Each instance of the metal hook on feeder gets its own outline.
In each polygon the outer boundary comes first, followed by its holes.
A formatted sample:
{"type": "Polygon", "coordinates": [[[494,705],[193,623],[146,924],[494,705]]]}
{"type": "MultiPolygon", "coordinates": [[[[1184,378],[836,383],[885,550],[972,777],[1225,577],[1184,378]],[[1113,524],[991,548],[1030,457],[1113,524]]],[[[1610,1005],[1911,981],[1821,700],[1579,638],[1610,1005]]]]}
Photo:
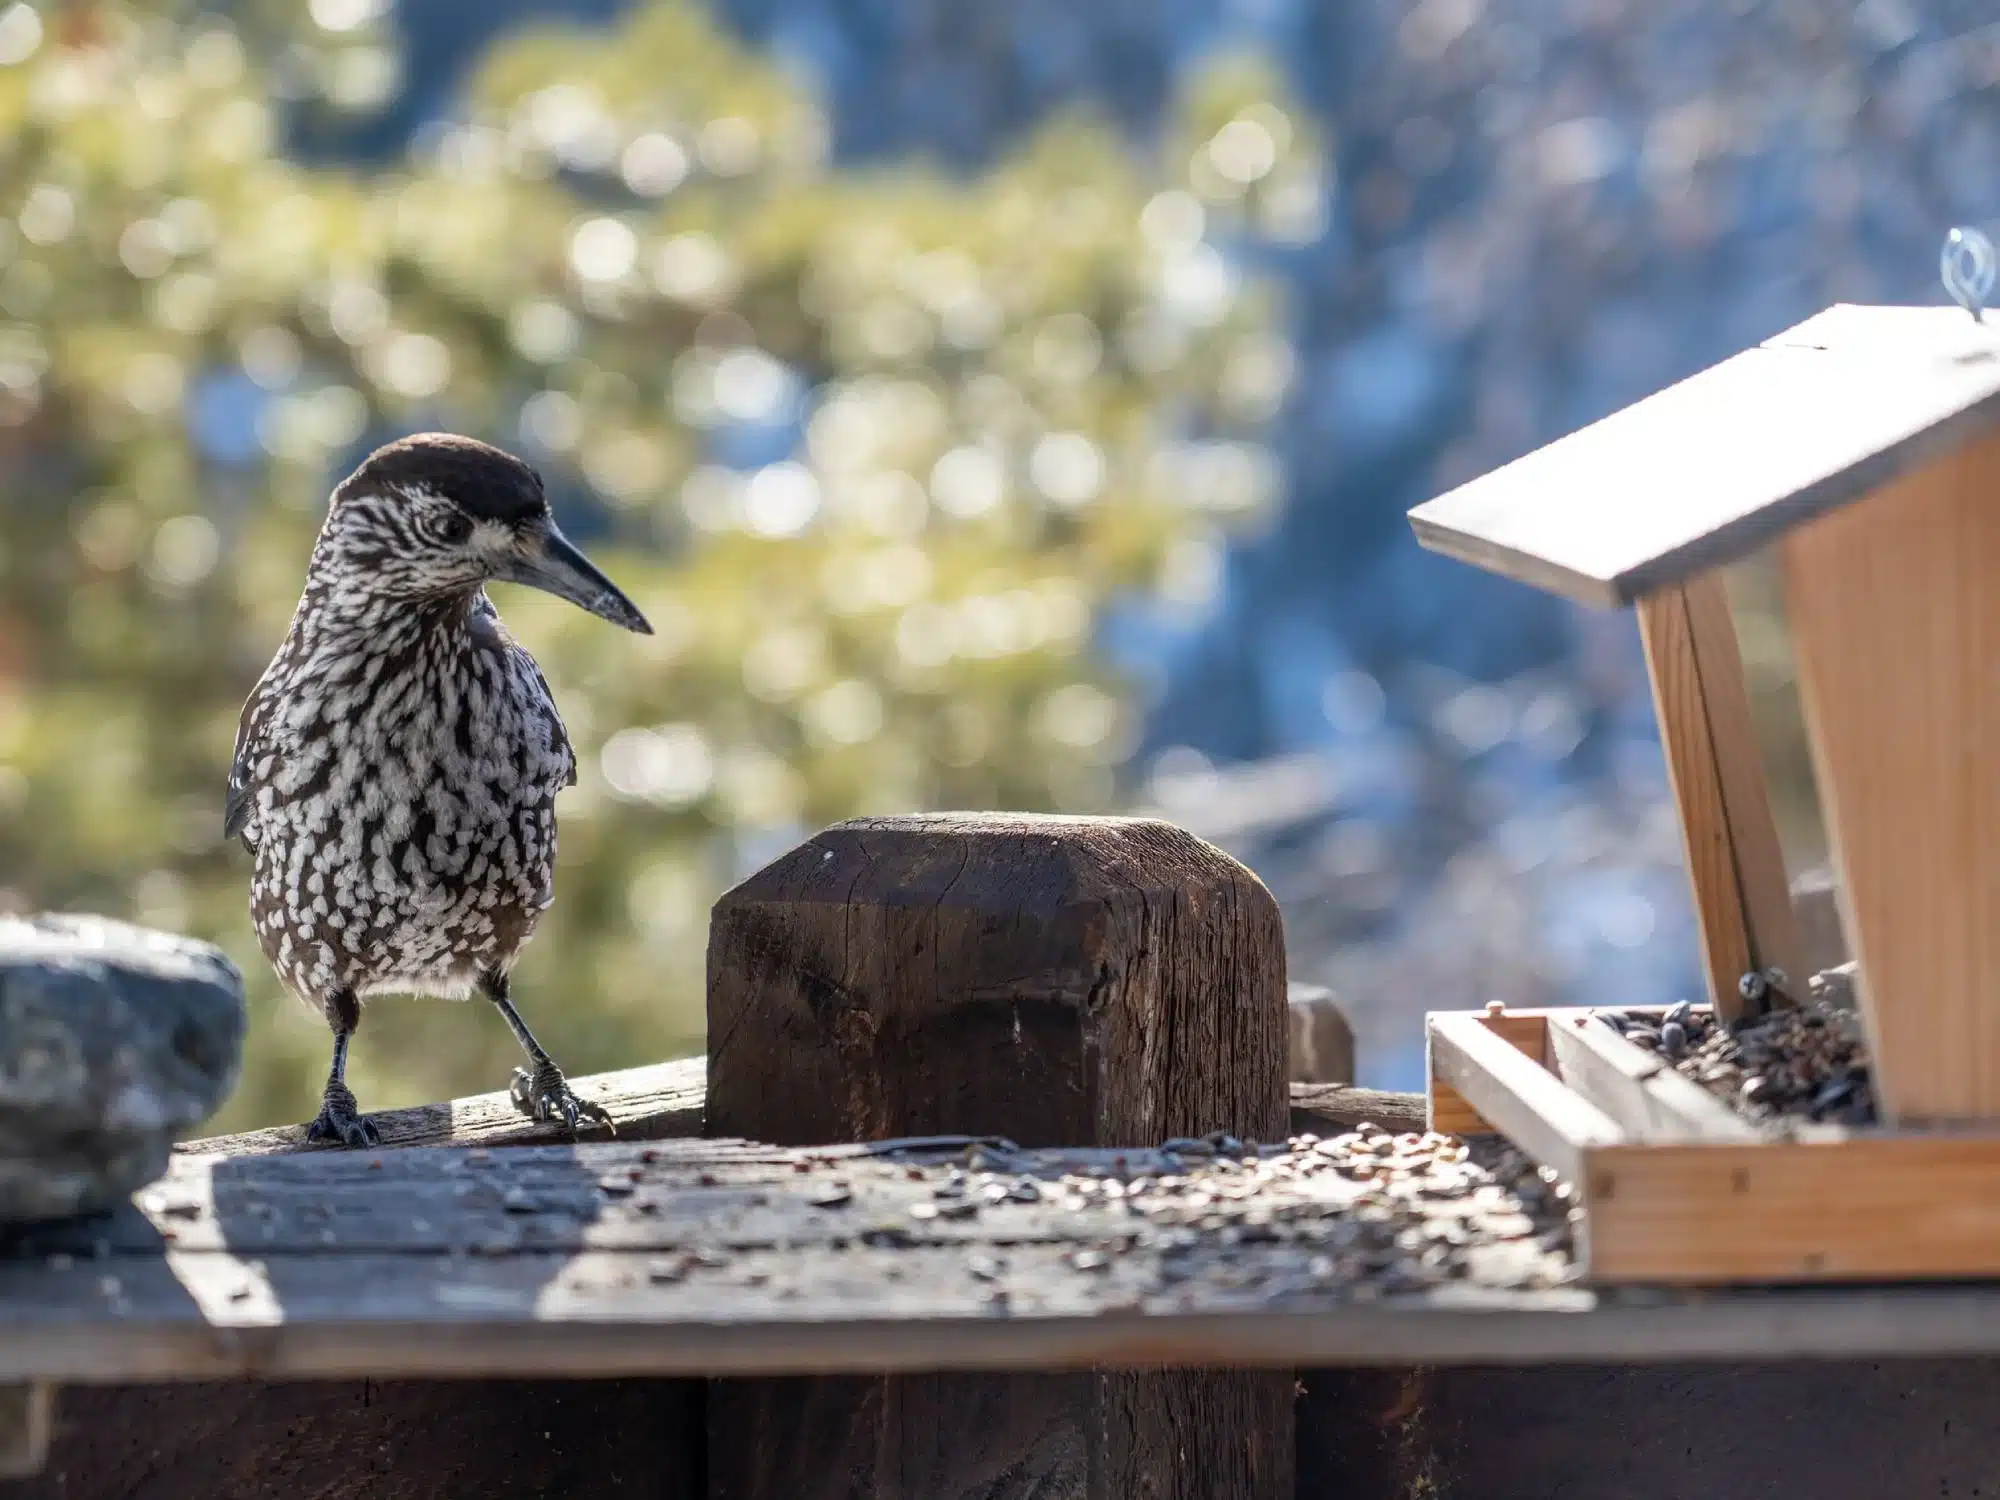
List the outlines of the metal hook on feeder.
{"type": "Polygon", "coordinates": [[[1984,307],[1995,286],[1997,263],[1995,247],[1990,239],[1977,228],[1955,227],[1947,235],[1940,259],[1940,273],[1945,289],[1954,300],[1982,324],[1984,307]]]}

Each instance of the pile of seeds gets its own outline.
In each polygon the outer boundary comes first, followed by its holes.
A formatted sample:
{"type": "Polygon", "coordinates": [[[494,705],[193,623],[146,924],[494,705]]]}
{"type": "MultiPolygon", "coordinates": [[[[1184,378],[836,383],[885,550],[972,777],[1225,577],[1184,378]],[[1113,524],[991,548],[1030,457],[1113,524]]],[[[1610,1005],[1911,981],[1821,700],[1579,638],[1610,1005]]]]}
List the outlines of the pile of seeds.
{"type": "MultiPolygon", "coordinates": [[[[1763,1015],[1726,1026],[1684,1002],[1663,1012],[1599,1011],[1599,1015],[1636,1045],[1666,1057],[1682,1075],[1698,1083],[1754,1121],[1775,1126],[1808,1122],[1847,1125],[1871,1124],[1878,1118],[1869,1063],[1859,1015],[1841,1003],[1852,988],[1843,970],[1815,977],[1808,997],[1796,1005],[1776,1007],[1763,1015]]],[[[1762,1000],[1765,977],[1748,975],[1743,984],[1746,999],[1762,1000]]]]}

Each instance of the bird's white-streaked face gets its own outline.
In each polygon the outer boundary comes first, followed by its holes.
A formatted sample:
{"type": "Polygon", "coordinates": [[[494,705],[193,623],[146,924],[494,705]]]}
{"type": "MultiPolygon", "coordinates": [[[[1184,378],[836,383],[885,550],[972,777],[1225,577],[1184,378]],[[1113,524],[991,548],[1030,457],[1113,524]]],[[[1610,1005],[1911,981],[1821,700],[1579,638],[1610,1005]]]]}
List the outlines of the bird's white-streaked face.
{"type": "Polygon", "coordinates": [[[448,495],[429,485],[385,486],[379,490],[343,489],[329,513],[322,535],[321,551],[333,580],[348,589],[409,599],[467,592],[505,575],[515,557],[527,549],[535,524],[533,518],[503,519],[477,517],[448,495]]]}
{"type": "Polygon", "coordinates": [[[417,439],[377,452],[336,491],[315,557],[315,569],[336,592],[408,600],[462,595],[493,581],[517,582],[555,595],[628,630],[651,633],[640,610],[558,529],[534,471],[509,456],[466,439],[440,439],[428,445],[417,439]]]}

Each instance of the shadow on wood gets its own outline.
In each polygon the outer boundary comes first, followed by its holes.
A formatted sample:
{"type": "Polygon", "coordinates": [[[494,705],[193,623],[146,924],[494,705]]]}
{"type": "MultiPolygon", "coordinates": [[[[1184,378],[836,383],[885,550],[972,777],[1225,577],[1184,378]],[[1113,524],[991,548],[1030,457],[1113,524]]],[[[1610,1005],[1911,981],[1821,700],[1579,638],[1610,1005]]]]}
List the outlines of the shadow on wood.
{"type": "MultiPolygon", "coordinates": [[[[688,1380],[571,1382],[526,1379],[514,1381],[243,1384],[64,1390],[58,1399],[54,1440],[44,1472],[35,1479],[0,1485],[0,1500],[405,1500],[541,1500],[547,1496],[587,1500],[694,1500],[700,1493],[702,1383],[688,1380]]],[[[533,1362],[532,1344],[523,1344],[523,1369],[533,1362]]]]}
{"type": "Polygon", "coordinates": [[[1792,1500],[1879,1500],[1885,1496],[1991,1496],[1997,1492],[1991,1433],[2000,1427],[2000,1366],[1975,1360],[1720,1366],[1308,1371],[1301,1376],[1299,1500],[1487,1500],[1528,1496],[1538,1500],[1792,1500]]]}

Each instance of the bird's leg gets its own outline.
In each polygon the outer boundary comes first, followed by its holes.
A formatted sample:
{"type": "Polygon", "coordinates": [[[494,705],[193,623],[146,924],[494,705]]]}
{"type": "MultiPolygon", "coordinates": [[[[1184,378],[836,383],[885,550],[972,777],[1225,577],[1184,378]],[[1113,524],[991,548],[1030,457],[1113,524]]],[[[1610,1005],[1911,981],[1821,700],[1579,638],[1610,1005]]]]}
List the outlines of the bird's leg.
{"type": "Polygon", "coordinates": [[[355,1096],[347,1086],[344,1075],[349,1044],[359,1017],[359,1004],[350,992],[341,992],[326,1007],[334,1033],[333,1055],[319,1116],[308,1126],[307,1139],[312,1142],[328,1142],[352,1148],[363,1148],[380,1144],[379,1132],[371,1120],[359,1114],[355,1096]]]}
{"type": "Polygon", "coordinates": [[[504,1017],[533,1066],[515,1069],[509,1091],[516,1106],[532,1119],[548,1122],[560,1120],[574,1133],[583,1118],[599,1123],[615,1133],[611,1116],[601,1105],[574,1095],[561,1071],[511,1004],[509,976],[495,970],[481,976],[480,987],[504,1017]]]}

